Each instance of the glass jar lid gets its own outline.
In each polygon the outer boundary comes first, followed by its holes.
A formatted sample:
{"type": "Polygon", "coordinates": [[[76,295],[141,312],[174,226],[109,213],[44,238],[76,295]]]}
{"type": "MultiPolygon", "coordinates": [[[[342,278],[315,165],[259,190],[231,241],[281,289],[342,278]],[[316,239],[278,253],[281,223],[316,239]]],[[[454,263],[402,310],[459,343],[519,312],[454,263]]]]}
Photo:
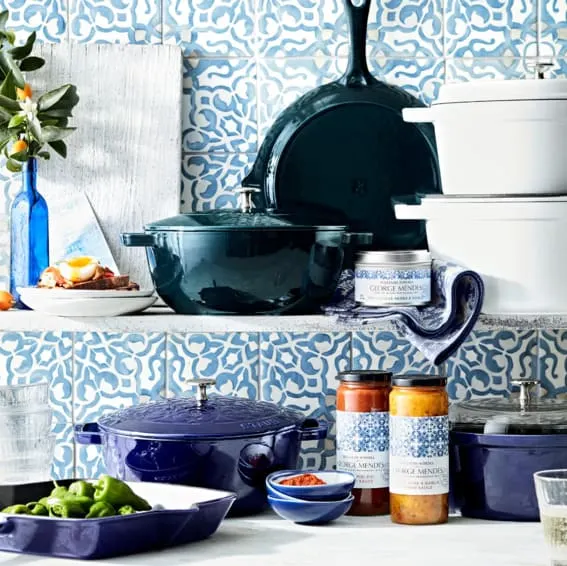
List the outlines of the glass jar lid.
{"type": "Polygon", "coordinates": [[[539,434],[552,434],[567,433],[567,403],[559,399],[543,399],[534,397],[534,391],[539,382],[524,380],[512,382],[520,387],[520,393],[507,398],[495,398],[479,399],[455,403],[450,407],[449,416],[451,424],[451,430],[462,432],[472,432],[484,434],[514,434],[518,435],[539,434]]]}
{"type": "Polygon", "coordinates": [[[444,387],[447,383],[447,377],[435,375],[407,374],[409,375],[395,375],[392,380],[392,385],[398,387],[444,387]]]}
{"type": "Polygon", "coordinates": [[[213,384],[214,380],[202,379],[185,382],[199,387],[197,398],[177,398],[137,405],[113,412],[100,418],[98,424],[102,430],[122,436],[160,440],[199,440],[250,437],[302,425],[306,418],[298,412],[278,406],[272,403],[241,398],[218,396],[208,398],[206,387],[213,384]]]}
{"type": "Polygon", "coordinates": [[[431,262],[431,255],[429,251],[425,250],[394,250],[390,251],[366,251],[358,253],[357,256],[358,261],[365,264],[399,264],[416,263],[431,262]]]}

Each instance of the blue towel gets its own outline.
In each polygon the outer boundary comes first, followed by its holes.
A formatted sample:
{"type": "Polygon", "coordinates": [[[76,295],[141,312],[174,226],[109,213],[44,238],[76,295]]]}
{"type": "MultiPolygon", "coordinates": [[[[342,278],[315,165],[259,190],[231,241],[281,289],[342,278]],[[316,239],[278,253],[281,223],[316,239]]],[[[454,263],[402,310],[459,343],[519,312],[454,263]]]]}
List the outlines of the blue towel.
{"type": "Polygon", "coordinates": [[[366,324],[375,323],[379,320],[391,320],[402,335],[419,350],[434,365],[442,364],[457,350],[471,332],[480,314],[484,295],[484,283],[477,273],[454,264],[434,260],[432,264],[432,300],[430,304],[418,307],[370,307],[358,305],[354,299],[354,274],[352,270],[344,271],[332,302],[324,308],[326,314],[337,318],[340,322],[347,323],[366,324]]]}

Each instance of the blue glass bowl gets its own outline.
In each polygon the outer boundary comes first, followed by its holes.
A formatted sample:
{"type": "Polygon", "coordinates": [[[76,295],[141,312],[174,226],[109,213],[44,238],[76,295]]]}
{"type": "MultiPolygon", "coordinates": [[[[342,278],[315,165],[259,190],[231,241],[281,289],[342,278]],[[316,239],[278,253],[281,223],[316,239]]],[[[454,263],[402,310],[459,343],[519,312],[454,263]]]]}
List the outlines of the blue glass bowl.
{"type": "Polygon", "coordinates": [[[351,495],[344,499],[339,501],[311,501],[284,499],[268,496],[268,501],[273,510],[282,518],[299,524],[310,525],[321,525],[329,523],[343,516],[350,508],[355,497],[351,495]]]}
{"type": "Polygon", "coordinates": [[[272,473],[266,477],[266,485],[269,493],[274,496],[278,497],[282,494],[299,500],[316,501],[339,501],[345,499],[350,493],[354,486],[355,478],[353,474],[347,472],[308,470],[285,470],[272,473]],[[284,479],[306,473],[312,473],[327,483],[323,485],[307,486],[297,486],[283,485],[279,482],[284,479]]]}

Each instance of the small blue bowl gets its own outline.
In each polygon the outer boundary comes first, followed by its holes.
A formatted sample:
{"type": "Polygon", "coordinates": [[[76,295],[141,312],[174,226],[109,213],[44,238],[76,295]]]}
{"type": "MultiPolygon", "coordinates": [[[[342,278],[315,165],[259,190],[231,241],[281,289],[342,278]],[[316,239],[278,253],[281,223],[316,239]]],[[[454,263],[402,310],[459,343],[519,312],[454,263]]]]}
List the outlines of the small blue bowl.
{"type": "Polygon", "coordinates": [[[337,501],[344,500],[350,493],[354,486],[355,480],[354,475],[348,472],[309,470],[285,470],[271,473],[266,479],[266,485],[269,493],[274,496],[279,497],[280,493],[294,498],[309,501],[337,501]],[[327,483],[323,485],[307,486],[297,486],[283,485],[279,482],[284,479],[307,473],[312,473],[327,483]]]}
{"type": "Polygon", "coordinates": [[[340,501],[312,501],[281,499],[270,496],[268,496],[268,501],[273,510],[282,518],[299,524],[310,525],[321,525],[329,523],[344,515],[350,508],[355,497],[351,495],[340,501]]]}

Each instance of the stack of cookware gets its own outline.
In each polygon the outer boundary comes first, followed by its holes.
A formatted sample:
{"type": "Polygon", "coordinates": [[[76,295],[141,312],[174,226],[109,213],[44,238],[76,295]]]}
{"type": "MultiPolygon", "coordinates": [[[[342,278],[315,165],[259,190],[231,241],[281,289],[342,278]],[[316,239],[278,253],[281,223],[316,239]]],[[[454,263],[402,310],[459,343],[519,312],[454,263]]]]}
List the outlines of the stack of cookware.
{"type": "Polygon", "coordinates": [[[476,271],[482,276],[485,284],[484,312],[488,314],[538,314],[567,312],[567,263],[563,260],[567,251],[567,79],[543,79],[540,65],[535,79],[496,81],[480,81],[442,86],[437,100],[430,108],[405,108],[402,115],[408,123],[434,123],[443,195],[421,197],[419,204],[396,204],[396,218],[407,220],[425,219],[428,242],[433,259],[453,261],[476,271]]]}

